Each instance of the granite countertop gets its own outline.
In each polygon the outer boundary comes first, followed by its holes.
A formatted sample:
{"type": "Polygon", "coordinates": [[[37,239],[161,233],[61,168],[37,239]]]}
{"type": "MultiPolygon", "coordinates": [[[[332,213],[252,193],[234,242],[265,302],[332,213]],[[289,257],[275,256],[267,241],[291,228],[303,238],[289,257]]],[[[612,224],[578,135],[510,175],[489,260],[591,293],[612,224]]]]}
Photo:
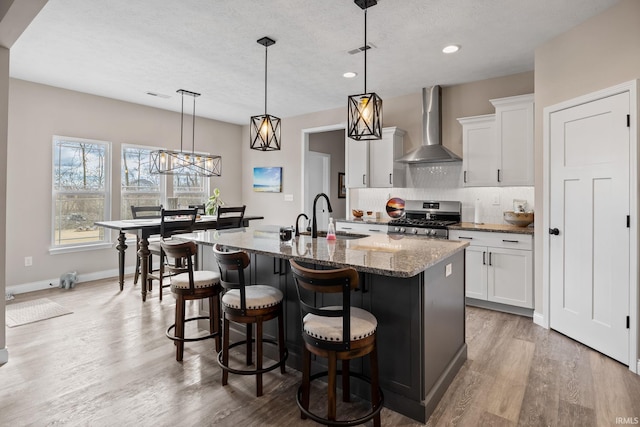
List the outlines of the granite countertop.
{"type": "Polygon", "coordinates": [[[532,226],[522,227],[506,224],[485,224],[467,223],[463,222],[455,225],[448,226],[448,230],[463,230],[472,231],[495,232],[525,234],[534,235],[534,229],[532,226]]]}
{"type": "MultiPolygon", "coordinates": [[[[348,266],[362,272],[398,277],[413,277],[444,259],[464,249],[469,242],[452,241],[411,236],[392,236],[381,234],[349,240],[340,238],[346,234],[342,232],[337,241],[330,242],[323,238],[313,239],[309,236],[302,235],[287,242],[281,242],[278,234],[279,226],[255,226],[244,228],[218,231],[212,230],[179,235],[179,238],[211,246],[217,243],[249,252],[287,259],[294,259],[338,268],[348,266]]],[[[362,236],[351,234],[351,237],[362,236]]]]}

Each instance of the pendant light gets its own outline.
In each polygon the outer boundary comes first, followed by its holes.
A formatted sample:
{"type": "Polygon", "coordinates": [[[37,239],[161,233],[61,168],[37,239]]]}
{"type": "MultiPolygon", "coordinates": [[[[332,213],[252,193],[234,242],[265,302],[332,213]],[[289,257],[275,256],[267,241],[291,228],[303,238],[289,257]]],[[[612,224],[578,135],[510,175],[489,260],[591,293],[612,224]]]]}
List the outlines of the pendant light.
{"type": "Polygon", "coordinates": [[[151,161],[151,173],[158,174],[194,174],[208,177],[215,176],[221,176],[221,156],[195,153],[194,149],[195,139],[195,99],[202,94],[181,89],[176,92],[181,94],[181,124],[180,151],[168,150],[155,150],[150,153],[151,161]],[[185,95],[193,97],[192,126],[192,149],[190,153],[183,151],[184,117],[184,99],[185,95]]]}
{"type": "Polygon", "coordinates": [[[265,47],[265,111],[264,115],[252,116],[250,126],[250,148],[262,151],[271,151],[280,150],[281,129],[280,125],[281,121],[280,118],[267,114],[267,48],[277,42],[268,37],[264,37],[256,41],[265,47]]]}
{"type": "Polygon", "coordinates": [[[355,140],[378,140],[382,138],[382,100],[375,92],[367,93],[367,52],[369,48],[367,44],[367,9],[377,4],[377,0],[354,0],[355,4],[364,10],[364,46],[362,49],[364,52],[364,93],[357,95],[352,95],[348,97],[348,137],[355,140]]]}

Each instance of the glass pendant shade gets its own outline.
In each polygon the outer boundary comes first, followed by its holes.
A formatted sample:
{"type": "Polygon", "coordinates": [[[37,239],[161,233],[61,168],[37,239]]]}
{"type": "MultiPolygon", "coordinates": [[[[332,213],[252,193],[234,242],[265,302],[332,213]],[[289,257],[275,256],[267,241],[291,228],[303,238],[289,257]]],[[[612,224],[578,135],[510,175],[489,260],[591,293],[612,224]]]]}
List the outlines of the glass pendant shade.
{"type": "Polygon", "coordinates": [[[264,114],[265,115],[253,116],[251,117],[250,130],[250,138],[251,142],[250,147],[252,149],[264,151],[271,151],[280,150],[281,128],[281,119],[272,115],[264,114]]]}
{"type": "Polygon", "coordinates": [[[256,42],[265,47],[265,70],[264,74],[265,88],[264,107],[265,111],[263,115],[252,116],[250,120],[250,148],[262,151],[275,151],[281,149],[280,141],[281,139],[281,119],[267,113],[267,48],[277,42],[269,37],[263,37],[256,42]]]}
{"type": "Polygon", "coordinates": [[[375,93],[367,93],[348,97],[348,137],[355,140],[376,140],[382,138],[382,99],[375,93]]]}
{"type": "Polygon", "coordinates": [[[195,153],[194,149],[195,137],[195,98],[201,94],[181,89],[176,92],[182,95],[181,120],[181,127],[180,150],[155,150],[150,153],[150,157],[151,163],[150,172],[156,174],[194,174],[207,177],[216,176],[221,176],[221,156],[199,153],[195,153]],[[192,152],[187,152],[183,151],[184,118],[184,95],[193,96],[192,133],[192,152]]]}

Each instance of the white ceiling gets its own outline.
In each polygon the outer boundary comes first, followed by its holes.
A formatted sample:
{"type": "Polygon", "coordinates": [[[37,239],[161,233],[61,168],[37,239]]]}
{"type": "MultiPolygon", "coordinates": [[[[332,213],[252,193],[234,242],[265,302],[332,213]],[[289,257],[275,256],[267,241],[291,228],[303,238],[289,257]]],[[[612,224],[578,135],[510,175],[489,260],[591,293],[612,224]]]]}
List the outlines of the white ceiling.
{"type": "MultiPolygon", "coordinates": [[[[346,52],[364,45],[364,12],[350,0],[50,0],[11,49],[10,76],[16,78],[174,111],[180,111],[180,97],[175,90],[184,89],[202,93],[196,103],[197,115],[239,124],[248,124],[250,116],[264,113],[264,47],[255,42],[264,35],[273,38],[278,43],[268,48],[268,113],[282,118],[346,106],[347,95],[363,93],[363,54],[352,55],[346,52]],[[358,71],[356,79],[346,79],[341,76],[346,71],[358,71]],[[146,92],[165,94],[171,98],[151,97],[146,92]]],[[[378,93],[383,99],[419,92],[422,87],[440,84],[444,86],[534,70],[534,48],[612,6],[618,0],[379,0],[378,5],[368,10],[368,41],[376,47],[368,52],[367,89],[378,93]],[[457,54],[445,55],[440,50],[452,43],[463,46],[457,54]]]]}

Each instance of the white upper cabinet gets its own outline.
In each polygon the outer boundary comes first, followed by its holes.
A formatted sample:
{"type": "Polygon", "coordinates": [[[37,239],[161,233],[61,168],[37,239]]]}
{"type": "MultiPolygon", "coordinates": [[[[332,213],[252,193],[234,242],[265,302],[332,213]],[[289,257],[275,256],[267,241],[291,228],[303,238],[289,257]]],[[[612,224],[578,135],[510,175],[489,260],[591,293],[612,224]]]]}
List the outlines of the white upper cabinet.
{"type": "Polygon", "coordinates": [[[458,119],[463,128],[463,185],[468,186],[534,186],[534,98],[533,94],[524,95],[490,100],[495,108],[495,114],[462,118],[458,119]]]}
{"type": "Polygon", "coordinates": [[[463,128],[463,184],[466,186],[495,186],[497,182],[497,171],[495,124],[495,116],[492,114],[457,119],[463,128]]]}
{"type": "Polygon", "coordinates": [[[499,178],[499,185],[508,186],[534,186],[534,94],[524,95],[490,100],[495,107],[495,119],[497,146],[500,150],[499,157],[501,161],[498,174],[499,178]]]}
{"type": "Polygon", "coordinates": [[[405,185],[405,165],[394,161],[404,154],[403,143],[404,131],[395,127],[383,128],[381,140],[357,141],[347,138],[347,187],[352,188],[368,188],[402,187],[405,185]]]}

